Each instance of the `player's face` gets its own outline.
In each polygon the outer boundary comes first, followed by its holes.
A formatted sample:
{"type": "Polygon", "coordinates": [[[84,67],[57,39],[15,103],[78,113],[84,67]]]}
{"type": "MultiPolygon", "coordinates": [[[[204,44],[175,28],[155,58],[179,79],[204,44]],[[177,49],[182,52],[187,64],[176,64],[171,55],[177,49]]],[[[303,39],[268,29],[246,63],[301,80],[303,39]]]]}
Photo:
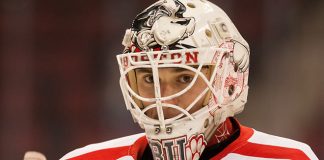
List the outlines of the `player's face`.
{"type": "MultiPolygon", "coordinates": [[[[165,97],[173,95],[181,91],[187,87],[193,80],[196,73],[186,69],[182,68],[163,68],[159,70],[159,76],[161,96],[165,97]]],[[[200,95],[207,86],[206,84],[200,76],[199,76],[194,84],[188,91],[181,95],[172,99],[161,102],[163,103],[172,104],[180,107],[186,109],[196,98],[196,97],[200,95]]],[[[136,72],[137,83],[139,95],[146,98],[154,98],[155,94],[153,76],[151,69],[137,69],[136,72]]],[[[177,110],[169,107],[163,107],[164,114],[165,118],[172,118],[181,112],[177,110]]],[[[193,107],[188,113],[193,113],[198,110],[202,107],[205,97],[204,95],[193,107]]],[[[157,113],[155,108],[147,111],[146,115],[152,118],[157,119],[157,113]]],[[[201,71],[209,80],[208,68],[203,67],[201,71]]],[[[144,107],[151,105],[154,102],[142,102],[144,107]]]]}

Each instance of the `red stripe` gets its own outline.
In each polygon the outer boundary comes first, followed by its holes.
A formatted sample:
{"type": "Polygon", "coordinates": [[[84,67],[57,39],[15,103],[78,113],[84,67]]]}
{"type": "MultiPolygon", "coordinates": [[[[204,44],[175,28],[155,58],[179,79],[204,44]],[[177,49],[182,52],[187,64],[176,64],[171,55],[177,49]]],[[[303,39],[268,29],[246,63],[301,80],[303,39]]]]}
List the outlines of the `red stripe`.
{"type": "Polygon", "coordinates": [[[125,147],[120,147],[107,149],[99,150],[92,152],[81,155],[70,159],[68,160],[101,160],[106,159],[108,160],[113,159],[117,159],[126,155],[128,155],[128,152],[129,146],[123,146],[125,147]]]}
{"type": "Polygon", "coordinates": [[[212,160],[218,160],[226,156],[227,154],[232,153],[236,150],[242,147],[248,143],[247,140],[252,136],[254,132],[251,128],[240,125],[238,121],[237,122],[240,127],[240,135],[235,141],[230,144],[222,151],[214,157],[213,156],[212,160]]]}
{"type": "Polygon", "coordinates": [[[141,157],[142,157],[146,147],[148,144],[146,136],[141,136],[143,137],[138,138],[134,143],[129,149],[129,155],[131,155],[135,160],[137,159],[141,159],[141,157]]]}
{"type": "Polygon", "coordinates": [[[248,140],[254,133],[253,129],[240,125],[241,135],[232,143],[221,152],[219,154],[212,158],[212,160],[217,160],[221,159],[230,153],[236,153],[245,156],[247,156],[265,158],[275,158],[281,159],[302,160],[309,160],[310,158],[302,151],[298,149],[283,147],[268,145],[259,144],[248,142],[248,140]]]}

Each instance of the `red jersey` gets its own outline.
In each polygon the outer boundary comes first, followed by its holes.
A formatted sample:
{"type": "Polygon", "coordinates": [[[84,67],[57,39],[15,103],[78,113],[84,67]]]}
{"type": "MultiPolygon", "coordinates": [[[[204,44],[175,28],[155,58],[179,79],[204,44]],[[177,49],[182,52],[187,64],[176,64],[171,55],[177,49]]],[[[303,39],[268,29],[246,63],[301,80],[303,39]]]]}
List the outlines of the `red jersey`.
{"type": "MultiPolygon", "coordinates": [[[[297,141],[267,134],[257,131],[251,128],[240,125],[239,124],[240,132],[237,138],[229,143],[225,148],[221,148],[221,150],[207,159],[216,160],[285,160],[289,159],[294,160],[319,160],[308,145],[297,141]]],[[[85,147],[75,150],[65,155],[61,160],[132,160],[145,159],[147,158],[142,158],[146,148],[149,148],[146,137],[144,133],[133,135],[96,144],[89,145],[85,147]]]]}

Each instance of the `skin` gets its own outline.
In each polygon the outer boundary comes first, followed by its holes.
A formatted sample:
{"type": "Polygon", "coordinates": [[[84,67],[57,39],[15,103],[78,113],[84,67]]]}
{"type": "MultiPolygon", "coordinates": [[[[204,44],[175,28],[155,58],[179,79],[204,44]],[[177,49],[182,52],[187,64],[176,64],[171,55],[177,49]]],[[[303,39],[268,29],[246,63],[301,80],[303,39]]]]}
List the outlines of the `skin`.
{"type": "MultiPolygon", "coordinates": [[[[186,88],[192,81],[196,73],[182,68],[159,68],[159,76],[161,91],[161,96],[164,97],[172,95],[186,88]]],[[[173,104],[185,109],[193,102],[196,97],[202,93],[202,92],[207,86],[203,80],[199,75],[197,80],[193,86],[185,93],[178,97],[162,102],[162,103],[166,103],[173,104]]],[[[155,97],[154,90],[154,86],[152,70],[148,69],[136,69],[136,77],[139,95],[146,98],[151,98],[155,97]]],[[[166,119],[174,117],[180,113],[178,110],[167,107],[164,107],[163,111],[166,119]]],[[[206,95],[199,100],[189,112],[189,113],[193,113],[198,110],[202,107],[206,95]]],[[[158,119],[157,115],[156,108],[147,111],[145,114],[152,118],[158,119]]],[[[205,76],[209,79],[210,75],[209,74],[209,68],[204,66],[201,70],[205,76]]],[[[145,107],[153,103],[151,102],[142,102],[143,106],[145,107]]]]}

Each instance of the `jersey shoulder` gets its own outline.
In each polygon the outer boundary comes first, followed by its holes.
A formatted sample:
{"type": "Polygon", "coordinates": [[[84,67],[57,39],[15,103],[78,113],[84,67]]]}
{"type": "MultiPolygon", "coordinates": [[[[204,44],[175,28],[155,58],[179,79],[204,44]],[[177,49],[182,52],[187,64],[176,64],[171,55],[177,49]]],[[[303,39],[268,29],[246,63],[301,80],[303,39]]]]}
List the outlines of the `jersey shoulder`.
{"type": "Polygon", "coordinates": [[[242,155],[256,157],[272,158],[283,159],[293,159],[308,160],[306,159],[316,160],[318,159],[314,153],[308,145],[304,143],[290,139],[272,135],[261,132],[253,129],[253,133],[250,138],[248,138],[244,146],[237,150],[233,153],[230,155],[235,156],[242,155]],[[234,154],[239,154],[237,155],[234,154]]]}
{"type": "MultiPolygon", "coordinates": [[[[139,133],[141,134],[137,134],[119,138],[99,143],[87,145],[85,147],[74,150],[63,156],[60,160],[79,160],[110,159],[117,159],[126,157],[126,158],[130,159],[135,155],[135,156],[145,148],[147,144],[146,138],[144,133],[139,133]]],[[[133,157],[134,158],[136,159],[136,157],[133,157]]]]}

